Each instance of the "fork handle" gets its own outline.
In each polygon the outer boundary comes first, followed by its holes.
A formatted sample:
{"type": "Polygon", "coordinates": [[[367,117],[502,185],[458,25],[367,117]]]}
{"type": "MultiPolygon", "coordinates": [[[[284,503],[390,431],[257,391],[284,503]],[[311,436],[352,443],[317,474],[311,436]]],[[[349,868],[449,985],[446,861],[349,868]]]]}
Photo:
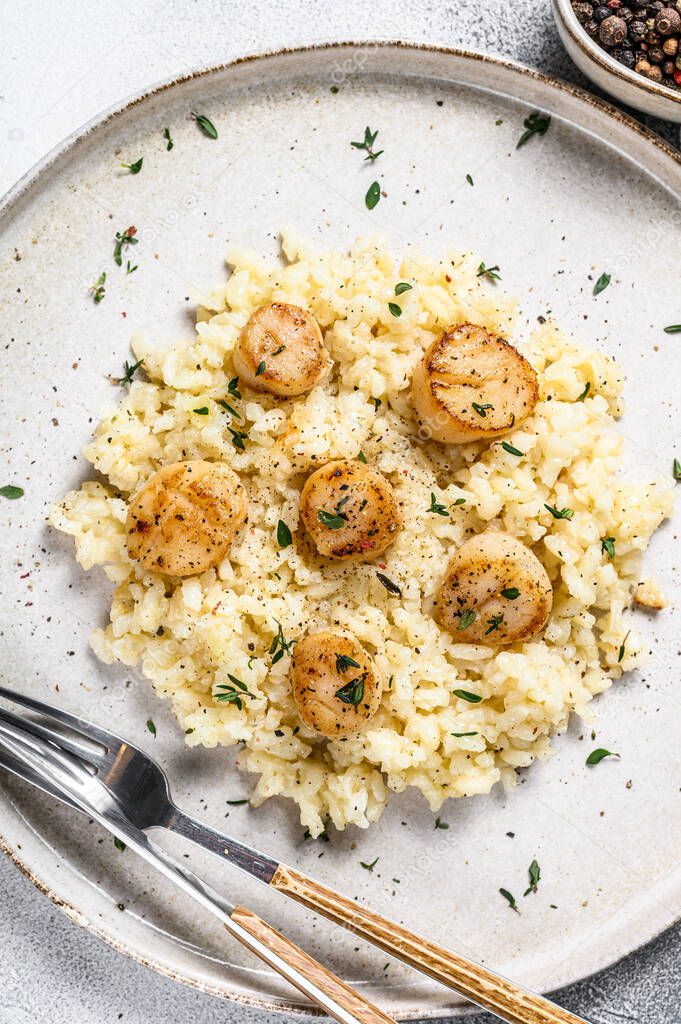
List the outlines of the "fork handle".
{"type": "Polygon", "coordinates": [[[237,906],[231,913],[231,919],[277,954],[300,974],[313,983],[363,1024],[395,1024],[394,1018],[388,1016],[326,968],[307,954],[278,931],[248,908],[237,906]]]}
{"type": "Polygon", "coordinates": [[[451,988],[466,998],[511,1024],[588,1024],[585,1021],[544,998],[520,987],[480,965],[417,934],[285,865],[280,864],[270,883],[272,887],[292,898],[302,905],[319,913],[393,955],[414,968],[451,988]]]}

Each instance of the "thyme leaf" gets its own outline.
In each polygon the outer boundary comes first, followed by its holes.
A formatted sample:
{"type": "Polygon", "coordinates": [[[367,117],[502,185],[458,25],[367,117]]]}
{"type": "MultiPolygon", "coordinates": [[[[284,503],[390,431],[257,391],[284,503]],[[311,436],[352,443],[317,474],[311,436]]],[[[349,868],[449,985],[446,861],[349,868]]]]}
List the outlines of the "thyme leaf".
{"type": "Polygon", "coordinates": [[[378,130],[372,132],[368,125],[365,129],[363,141],[359,142],[353,141],[350,143],[353,148],[366,151],[365,161],[374,162],[384,151],[374,151],[373,146],[378,134],[378,130]]]}
{"type": "Polygon", "coordinates": [[[459,631],[463,631],[475,621],[476,617],[476,612],[472,609],[467,609],[462,614],[457,628],[459,631]]]}
{"type": "Polygon", "coordinates": [[[207,116],[192,112],[191,115],[202,132],[208,137],[212,139],[218,139],[218,131],[207,116]]]}
{"type": "Polygon", "coordinates": [[[607,288],[611,282],[611,275],[606,272],[603,272],[596,282],[593,288],[593,295],[597,296],[607,288]]]}
{"type": "Polygon", "coordinates": [[[589,766],[596,766],[603,760],[608,757],[612,757],[619,758],[619,754],[610,751],[603,748],[598,748],[591,752],[588,756],[585,763],[589,766]]]}
{"type": "Polygon", "coordinates": [[[287,524],[283,520],[279,519],[277,529],[277,540],[280,547],[284,548],[289,547],[292,542],[292,536],[291,531],[287,524]]]}
{"type": "Polygon", "coordinates": [[[379,202],[381,195],[380,185],[378,181],[374,181],[369,187],[365,197],[365,204],[368,210],[373,210],[379,202]]]}
{"type": "Polygon", "coordinates": [[[470,703],[475,704],[481,703],[483,699],[480,695],[461,689],[454,689],[454,695],[470,703]]]}
{"type": "Polygon", "coordinates": [[[382,573],[377,571],[376,574],[377,578],[384,588],[391,594],[402,597],[402,589],[388,577],[382,573]]]}
{"type": "Polygon", "coordinates": [[[541,136],[545,135],[549,128],[551,123],[551,117],[547,115],[543,115],[539,112],[534,112],[525,119],[523,123],[525,130],[517,142],[516,149],[523,147],[534,135],[541,136]]]}

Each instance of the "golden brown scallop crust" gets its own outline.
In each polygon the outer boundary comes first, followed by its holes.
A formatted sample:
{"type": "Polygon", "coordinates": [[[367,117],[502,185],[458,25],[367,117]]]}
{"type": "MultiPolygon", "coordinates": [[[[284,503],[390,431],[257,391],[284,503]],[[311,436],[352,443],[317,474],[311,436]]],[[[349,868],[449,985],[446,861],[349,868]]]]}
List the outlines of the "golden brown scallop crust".
{"type": "Polygon", "coordinates": [[[371,658],[355,638],[348,634],[329,631],[321,631],[307,636],[294,647],[291,671],[293,695],[301,719],[310,728],[331,739],[347,737],[362,730],[377,712],[381,701],[382,683],[371,658]]]}
{"type": "Polygon", "coordinates": [[[401,514],[392,488],[388,480],[378,472],[360,462],[337,460],[329,463],[314,472],[305,483],[300,497],[300,511],[307,530],[320,554],[333,559],[369,560],[384,551],[396,537],[402,525],[401,514]]]}
{"type": "Polygon", "coordinates": [[[540,561],[530,549],[509,534],[489,530],[466,541],[452,556],[435,602],[435,615],[439,622],[460,642],[483,643],[498,646],[529,639],[534,636],[545,626],[552,608],[553,592],[550,580],[540,561]]]}
{"type": "Polygon", "coordinates": [[[311,389],[325,377],[332,363],[330,355],[324,345],[321,329],[310,311],[294,305],[283,303],[270,303],[257,308],[243,328],[233,354],[234,368],[241,382],[258,391],[268,392],[279,397],[295,397],[311,389]]]}
{"type": "Polygon", "coordinates": [[[128,554],[148,569],[182,577],[203,572],[223,559],[231,547],[237,533],[247,520],[248,512],[247,495],[236,474],[227,465],[197,460],[166,465],[158,470],[130,500],[126,524],[128,554]]]}
{"type": "Polygon", "coordinates": [[[507,340],[476,325],[468,323],[450,327],[433,342],[415,368],[412,381],[412,393],[419,428],[424,435],[438,441],[459,444],[477,440],[493,439],[521,425],[533,411],[539,398],[537,375],[532,366],[507,340]]]}

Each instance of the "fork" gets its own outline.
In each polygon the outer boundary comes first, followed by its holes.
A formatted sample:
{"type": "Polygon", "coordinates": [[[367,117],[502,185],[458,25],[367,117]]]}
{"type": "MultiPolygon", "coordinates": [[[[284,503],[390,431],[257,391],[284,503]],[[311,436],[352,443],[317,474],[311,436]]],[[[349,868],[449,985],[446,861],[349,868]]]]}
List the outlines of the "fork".
{"type": "Polygon", "coordinates": [[[26,732],[23,719],[4,714],[0,727],[0,765],[65,803],[87,814],[157,869],[219,919],[230,934],[341,1024],[397,1024],[388,1016],[325,968],[261,918],[243,906],[235,907],[221,896],[196,874],[180,864],[127,819],[114,797],[96,775],[91,774],[81,761],[46,740],[26,732]]]}
{"type": "Polygon", "coordinates": [[[441,946],[366,907],[289,866],[187,815],[173,803],[167,778],[160,766],[139,748],[116,735],[71,714],[0,685],[0,695],[38,714],[38,719],[20,718],[0,708],[0,736],[8,726],[25,730],[36,738],[48,741],[92,766],[105,789],[112,794],[128,820],[144,835],[147,829],[159,827],[179,834],[287,896],[365,939],[423,974],[435,979],[509,1024],[588,1024],[569,1011],[447,948],[441,946]]]}

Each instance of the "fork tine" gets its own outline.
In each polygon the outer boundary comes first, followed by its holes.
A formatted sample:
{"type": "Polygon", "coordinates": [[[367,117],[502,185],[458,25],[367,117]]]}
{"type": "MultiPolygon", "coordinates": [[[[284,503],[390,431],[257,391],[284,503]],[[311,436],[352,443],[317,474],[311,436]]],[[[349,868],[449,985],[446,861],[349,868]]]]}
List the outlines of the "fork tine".
{"type": "Polygon", "coordinates": [[[61,802],[80,810],[67,795],[61,792],[49,782],[41,777],[35,770],[8,752],[5,752],[0,746],[0,767],[11,773],[17,777],[35,786],[61,802]]]}
{"type": "Polygon", "coordinates": [[[62,732],[36,721],[16,715],[12,712],[0,707],[0,721],[4,721],[36,737],[55,743],[64,750],[96,766],[103,766],[105,762],[106,747],[102,750],[102,744],[97,744],[101,750],[97,753],[94,748],[94,741],[84,736],[85,742],[69,736],[62,732]]]}
{"type": "MultiPolygon", "coordinates": [[[[124,742],[121,738],[81,718],[6,687],[0,685],[0,696],[8,700],[41,714],[44,718],[56,721],[66,726],[75,732],[80,733],[109,749],[118,747],[124,742]]],[[[62,743],[63,736],[61,733],[57,738],[62,743]]]]}

